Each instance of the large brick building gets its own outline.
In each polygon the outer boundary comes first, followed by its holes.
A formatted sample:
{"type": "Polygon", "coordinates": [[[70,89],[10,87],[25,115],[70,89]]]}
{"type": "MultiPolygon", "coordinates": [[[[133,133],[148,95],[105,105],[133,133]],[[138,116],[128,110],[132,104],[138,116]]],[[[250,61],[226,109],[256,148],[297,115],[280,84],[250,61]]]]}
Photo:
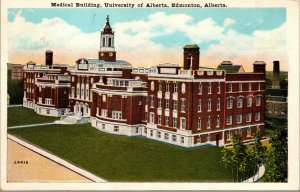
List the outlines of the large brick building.
{"type": "Polygon", "coordinates": [[[183,68],[176,64],[167,63],[148,68],[134,68],[126,61],[118,60],[114,44],[114,33],[107,18],[106,24],[100,35],[100,49],[98,53],[98,58],[93,59],[87,58],[81,58],[76,61],[76,66],[72,68],[56,67],[48,64],[38,69],[29,65],[24,70],[24,94],[24,105],[35,109],[38,113],[50,115],[62,115],[64,109],[69,109],[71,115],[89,120],[92,126],[101,131],[131,136],[137,135],[181,146],[190,147],[209,144],[220,146],[228,144],[233,133],[239,133],[244,141],[251,140],[257,129],[264,131],[265,85],[265,63],[257,60],[253,65],[253,72],[245,72],[241,65],[235,65],[228,61],[222,62],[217,69],[204,68],[200,63],[200,53],[198,45],[186,45],[183,49],[183,68]],[[38,111],[44,108],[49,110],[49,99],[54,102],[51,106],[57,113],[38,111]],[[54,82],[49,83],[49,91],[44,82],[55,78],[54,82]]]}

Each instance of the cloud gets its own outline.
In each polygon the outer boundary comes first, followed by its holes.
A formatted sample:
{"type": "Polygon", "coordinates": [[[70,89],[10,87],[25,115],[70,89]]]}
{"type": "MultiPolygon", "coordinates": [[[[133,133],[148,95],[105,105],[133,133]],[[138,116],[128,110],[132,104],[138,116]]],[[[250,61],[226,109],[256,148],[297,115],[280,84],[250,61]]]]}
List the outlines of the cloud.
{"type": "MultiPolygon", "coordinates": [[[[208,18],[201,20],[195,20],[190,15],[184,14],[167,14],[163,12],[156,12],[143,19],[125,22],[114,23],[112,26],[115,32],[115,42],[117,53],[117,58],[127,60],[135,66],[151,66],[166,62],[182,64],[182,47],[178,47],[175,39],[173,44],[167,46],[162,42],[155,41],[155,38],[159,38],[174,34],[187,38],[191,42],[201,45],[205,43],[209,45],[207,49],[201,52],[201,65],[215,67],[224,60],[231,60],[235,63],[244,64],[246,69],[251,70],[252,63],[256,60],[263,60],[267,61],[276,60],[282,60],[286,63],[285,49],[285,24],[279,27],[269,31],[256,30],[250,35],[245,34],[238,32],[230,27],[237,22],[231,18],[225,18],[223,23],[219,24],[213,18],[208,18]]],[[[25,63],[31,60],[40,63],[44,63],[44,52],[48,49],[54,50],[54,61],[57,63],[64,63],[73,64],[78,58],[83,57],[97,58],[100,43],[99,32],[89,33],[82,32],[79,28],[58,17],[47,19],[44,18],[40,23],[33,23],[28,21],[22,16],[22,12],[17,12],[15,16],[14,20],[8,24],[9,44],[9,61],[13,63],[25,63]]]]}

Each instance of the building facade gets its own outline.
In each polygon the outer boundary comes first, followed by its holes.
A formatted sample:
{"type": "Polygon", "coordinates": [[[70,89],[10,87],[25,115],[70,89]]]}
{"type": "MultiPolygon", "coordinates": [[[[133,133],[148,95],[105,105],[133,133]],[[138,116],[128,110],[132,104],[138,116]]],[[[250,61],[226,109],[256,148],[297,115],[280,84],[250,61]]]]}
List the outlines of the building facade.
{"type": "MultiPolygon", "coordinates": [[[[191,147],[210,144],[218,146],[229,145],[231,137],[234,133],[240,134],[243,141],[253,140],[253,136],[257,129],[264,133],[265,83],[265,63],[257,60],[253,65],[253,73],[245,72],[241,65],[235,65],[228,61],[224,62],[216,69],[206,68],[200,65],[200,53],[198,45],[186,45],[183,49],[183,68],[176,64],[167,63],[148,68],[133,68],[131,64],[122,60],[117,60],[117,53],[114,46],[114,33],[107,18],[105,26],[100,35],[100,49],[98,53],[98,58],[81,58],[76,61],[76,67],[60,68],[52,68],[51,54],[46,52],[46,65],[42,73],[35,67],[27,67],[24,72],[24,85],[26,84],[24,100],[24,106],[34,108],[39,114],[46,114],[38,108],[51,105],[54,109],[69,110],[71,115],[88,119],[92,126],[101,131],[116,134],[131,136],[140,136],[180,146],[191,147]],[[58,95],[62,104],[55,103],[58,95]]],[[[62,115],[62,111],[56,115],[62,115]]]]}

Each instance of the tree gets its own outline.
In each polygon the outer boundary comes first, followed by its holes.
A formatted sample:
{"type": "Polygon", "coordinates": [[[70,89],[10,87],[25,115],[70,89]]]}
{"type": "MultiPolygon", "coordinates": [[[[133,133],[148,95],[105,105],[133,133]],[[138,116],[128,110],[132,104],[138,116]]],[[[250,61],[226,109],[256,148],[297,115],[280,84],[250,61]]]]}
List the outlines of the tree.
{"type": "Polygon", "coordinates": [[[288,167],[287,162],[288,158],[287,135],[287,128],[285,127],[278,127],[273,133],[271,137],[270,142],[272,146],[268,152],[267,154],[266,163],[266,167],[265,180],[271,182],[286,182],[287,180],[287,169],[288,167]]]}
{"type": "Polygon", "coordinates": [[[228,149],[230,148],[224,147],[222,151],[221,151],[223,155],[221,159],[222,163],[226,166],[224,167],[230,167],[231,169],[232,176],[233,180],[233,182],[235,182],[234,171],[234,164],[233,160],[232,156],[233,158],[233,154],[232,150],[228,149]]]}

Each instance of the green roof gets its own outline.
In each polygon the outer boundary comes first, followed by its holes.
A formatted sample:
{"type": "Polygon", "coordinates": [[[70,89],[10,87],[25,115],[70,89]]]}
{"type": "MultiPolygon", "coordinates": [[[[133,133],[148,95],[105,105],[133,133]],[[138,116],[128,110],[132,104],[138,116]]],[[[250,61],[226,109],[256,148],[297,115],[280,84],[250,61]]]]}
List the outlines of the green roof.
{"type": "Polygon", "coordinates": [[[184,49],[187,48],[198,48],[199,50],[199,46],[196,44],[189,44],[191,45],[186,45],[183,47],[184,49]]]}

